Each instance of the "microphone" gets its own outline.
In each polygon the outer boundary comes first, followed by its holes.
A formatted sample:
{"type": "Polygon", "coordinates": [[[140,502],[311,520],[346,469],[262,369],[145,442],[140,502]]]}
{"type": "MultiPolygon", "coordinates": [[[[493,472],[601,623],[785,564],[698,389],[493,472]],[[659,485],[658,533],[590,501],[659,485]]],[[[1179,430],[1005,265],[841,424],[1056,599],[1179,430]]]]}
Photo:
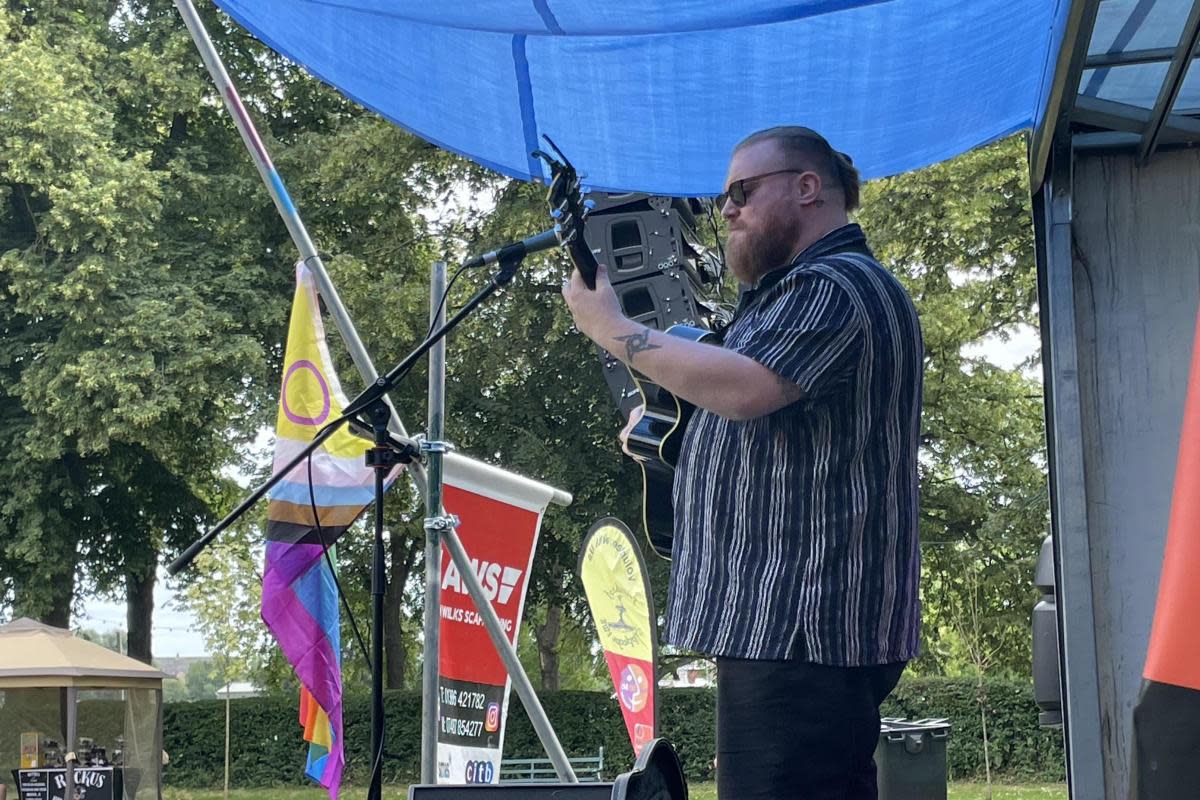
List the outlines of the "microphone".
{"type": "Polygon", "coordinates": [[[551,229],[473,258],[464,263],[464,268],[476,268],[514,258],[518,261],[528,255],[560,245],[558,234],[558,225],[551,229]]]}

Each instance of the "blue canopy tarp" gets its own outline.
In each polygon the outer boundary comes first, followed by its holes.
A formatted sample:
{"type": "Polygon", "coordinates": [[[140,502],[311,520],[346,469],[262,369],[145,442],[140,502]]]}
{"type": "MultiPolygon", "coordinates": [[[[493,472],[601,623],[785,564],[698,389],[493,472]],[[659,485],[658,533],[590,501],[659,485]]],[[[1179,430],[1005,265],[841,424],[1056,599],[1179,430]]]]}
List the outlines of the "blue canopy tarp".
{"type": "Polygon", "coordinates": [[[357,101],[425,139],[513,177],[545,178],[542,166],[528,155],[548,133],[597,190],[636,190],[673,195],[708,195],[720,191],[731,146],[751,131],[778,124],[803,124],[823,132],[835,147],[851,155],[867,178],[899,173],[941,160],[1036,123],[1043,101],[1062,11],[1055,0],[480,0],[436,2],[405,0],[216,0],[221,7],[265,43],[357,101]]]}

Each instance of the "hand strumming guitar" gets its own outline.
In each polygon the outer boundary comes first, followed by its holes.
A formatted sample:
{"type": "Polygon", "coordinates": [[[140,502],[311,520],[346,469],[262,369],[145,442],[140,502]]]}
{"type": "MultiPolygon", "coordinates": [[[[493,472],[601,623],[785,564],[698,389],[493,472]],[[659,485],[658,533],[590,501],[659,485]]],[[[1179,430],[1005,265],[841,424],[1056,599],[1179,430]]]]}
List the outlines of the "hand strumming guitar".
{"type": "Polygon", "coordinates": [[[646,408],[645,404],[639,404],[631,410],[629,419],[626,425],[620,432],[618,436],[623,452],[631,457],[636,457],[635,453],[629,449],[628,441],[630,433],[634,430],[644,415],[646,408]]]}

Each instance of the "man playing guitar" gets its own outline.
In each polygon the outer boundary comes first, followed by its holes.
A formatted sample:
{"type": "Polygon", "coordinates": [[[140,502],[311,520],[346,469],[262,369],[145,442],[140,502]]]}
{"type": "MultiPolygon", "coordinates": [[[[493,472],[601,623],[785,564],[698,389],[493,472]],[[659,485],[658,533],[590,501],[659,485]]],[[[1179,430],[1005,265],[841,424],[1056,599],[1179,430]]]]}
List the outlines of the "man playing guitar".
{"type": "Polygon", "coordinates": [[[875,259],[860,228],[847,219],[859,202],[859,177],[850,160],[810,128],[780,127],[754,133],[735,147],[719,209],[728,223],[728,266],[746,287],[721,347],[665,335],[626,318],[602,268],[591,291],[577,271],[562,292],[579,330],[623,362],[698,408],[685,432],[674,484],[675,535],[665,634],[670,644],[715,656],[718,665],[718,787],[721,800],[760,798],[877,798],[873,753],[879,734],[879,707],[918,648],[917,455],[921,400],[923,345],[917,314],[905,289],[875,259]]]}

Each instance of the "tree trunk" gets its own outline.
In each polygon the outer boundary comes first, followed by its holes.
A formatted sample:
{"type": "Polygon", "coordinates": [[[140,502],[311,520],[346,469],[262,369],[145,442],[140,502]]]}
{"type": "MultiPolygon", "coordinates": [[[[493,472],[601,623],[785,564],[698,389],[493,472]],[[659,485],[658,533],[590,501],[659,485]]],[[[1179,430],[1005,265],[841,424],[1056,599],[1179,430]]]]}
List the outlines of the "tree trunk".
{"type": "Polygon", "coordinates": [[[545,621],[542,625],[534,624],[534,633],[538,648],[542,691],[558,691],[560,684],[558,643],[561,631],[562,611],[558,605],[549,605],[546,609],[545,621]]]}
{"type": "Polygon", "coordinates": [[[147,664],[151,663],[152,651],[151,633],[154,603],[154,589],[156,577],[156,558],[151,560],[151,565],[141,574],[131,572],[126,575],[127,593],[127,655],[147,664]]]}
{"type": "Polygon", "coordinates": [[[390,572],[385,593],[386,612],[384,616],[385,633],[384,642],[386,671],[385,684],[388,689],[405,689],[406,673],[407,647],[403,634],[401,609],[404,590],[415,562],[417,553],[423,550],[424,540],[418,537],[393,535],[389,544],[390,554],[390,572]]]}
{"type": "Polygon", "coordinates": [[[982,737],[985,763],[985,775],[987,800],[992,800],[993,795],[992,788],[992,778],[990,768],[990,756],[989,737],[987,723],[987,715],[986,686],[984,682],[983,672],[981,669],[978,675],[977,696],[980,708],[982,737]]]}
{"type": "Polygon", "coordinates": [[[74,593],[76,564],[73,558],[64,557],[60,564],[60,568],[54,571],[50,578],[49,583],[52,589],[52,594],[49,608],[39,615],[39,620],[46,624],[66,629],[70,628],[71,614],[74,593]]]}

